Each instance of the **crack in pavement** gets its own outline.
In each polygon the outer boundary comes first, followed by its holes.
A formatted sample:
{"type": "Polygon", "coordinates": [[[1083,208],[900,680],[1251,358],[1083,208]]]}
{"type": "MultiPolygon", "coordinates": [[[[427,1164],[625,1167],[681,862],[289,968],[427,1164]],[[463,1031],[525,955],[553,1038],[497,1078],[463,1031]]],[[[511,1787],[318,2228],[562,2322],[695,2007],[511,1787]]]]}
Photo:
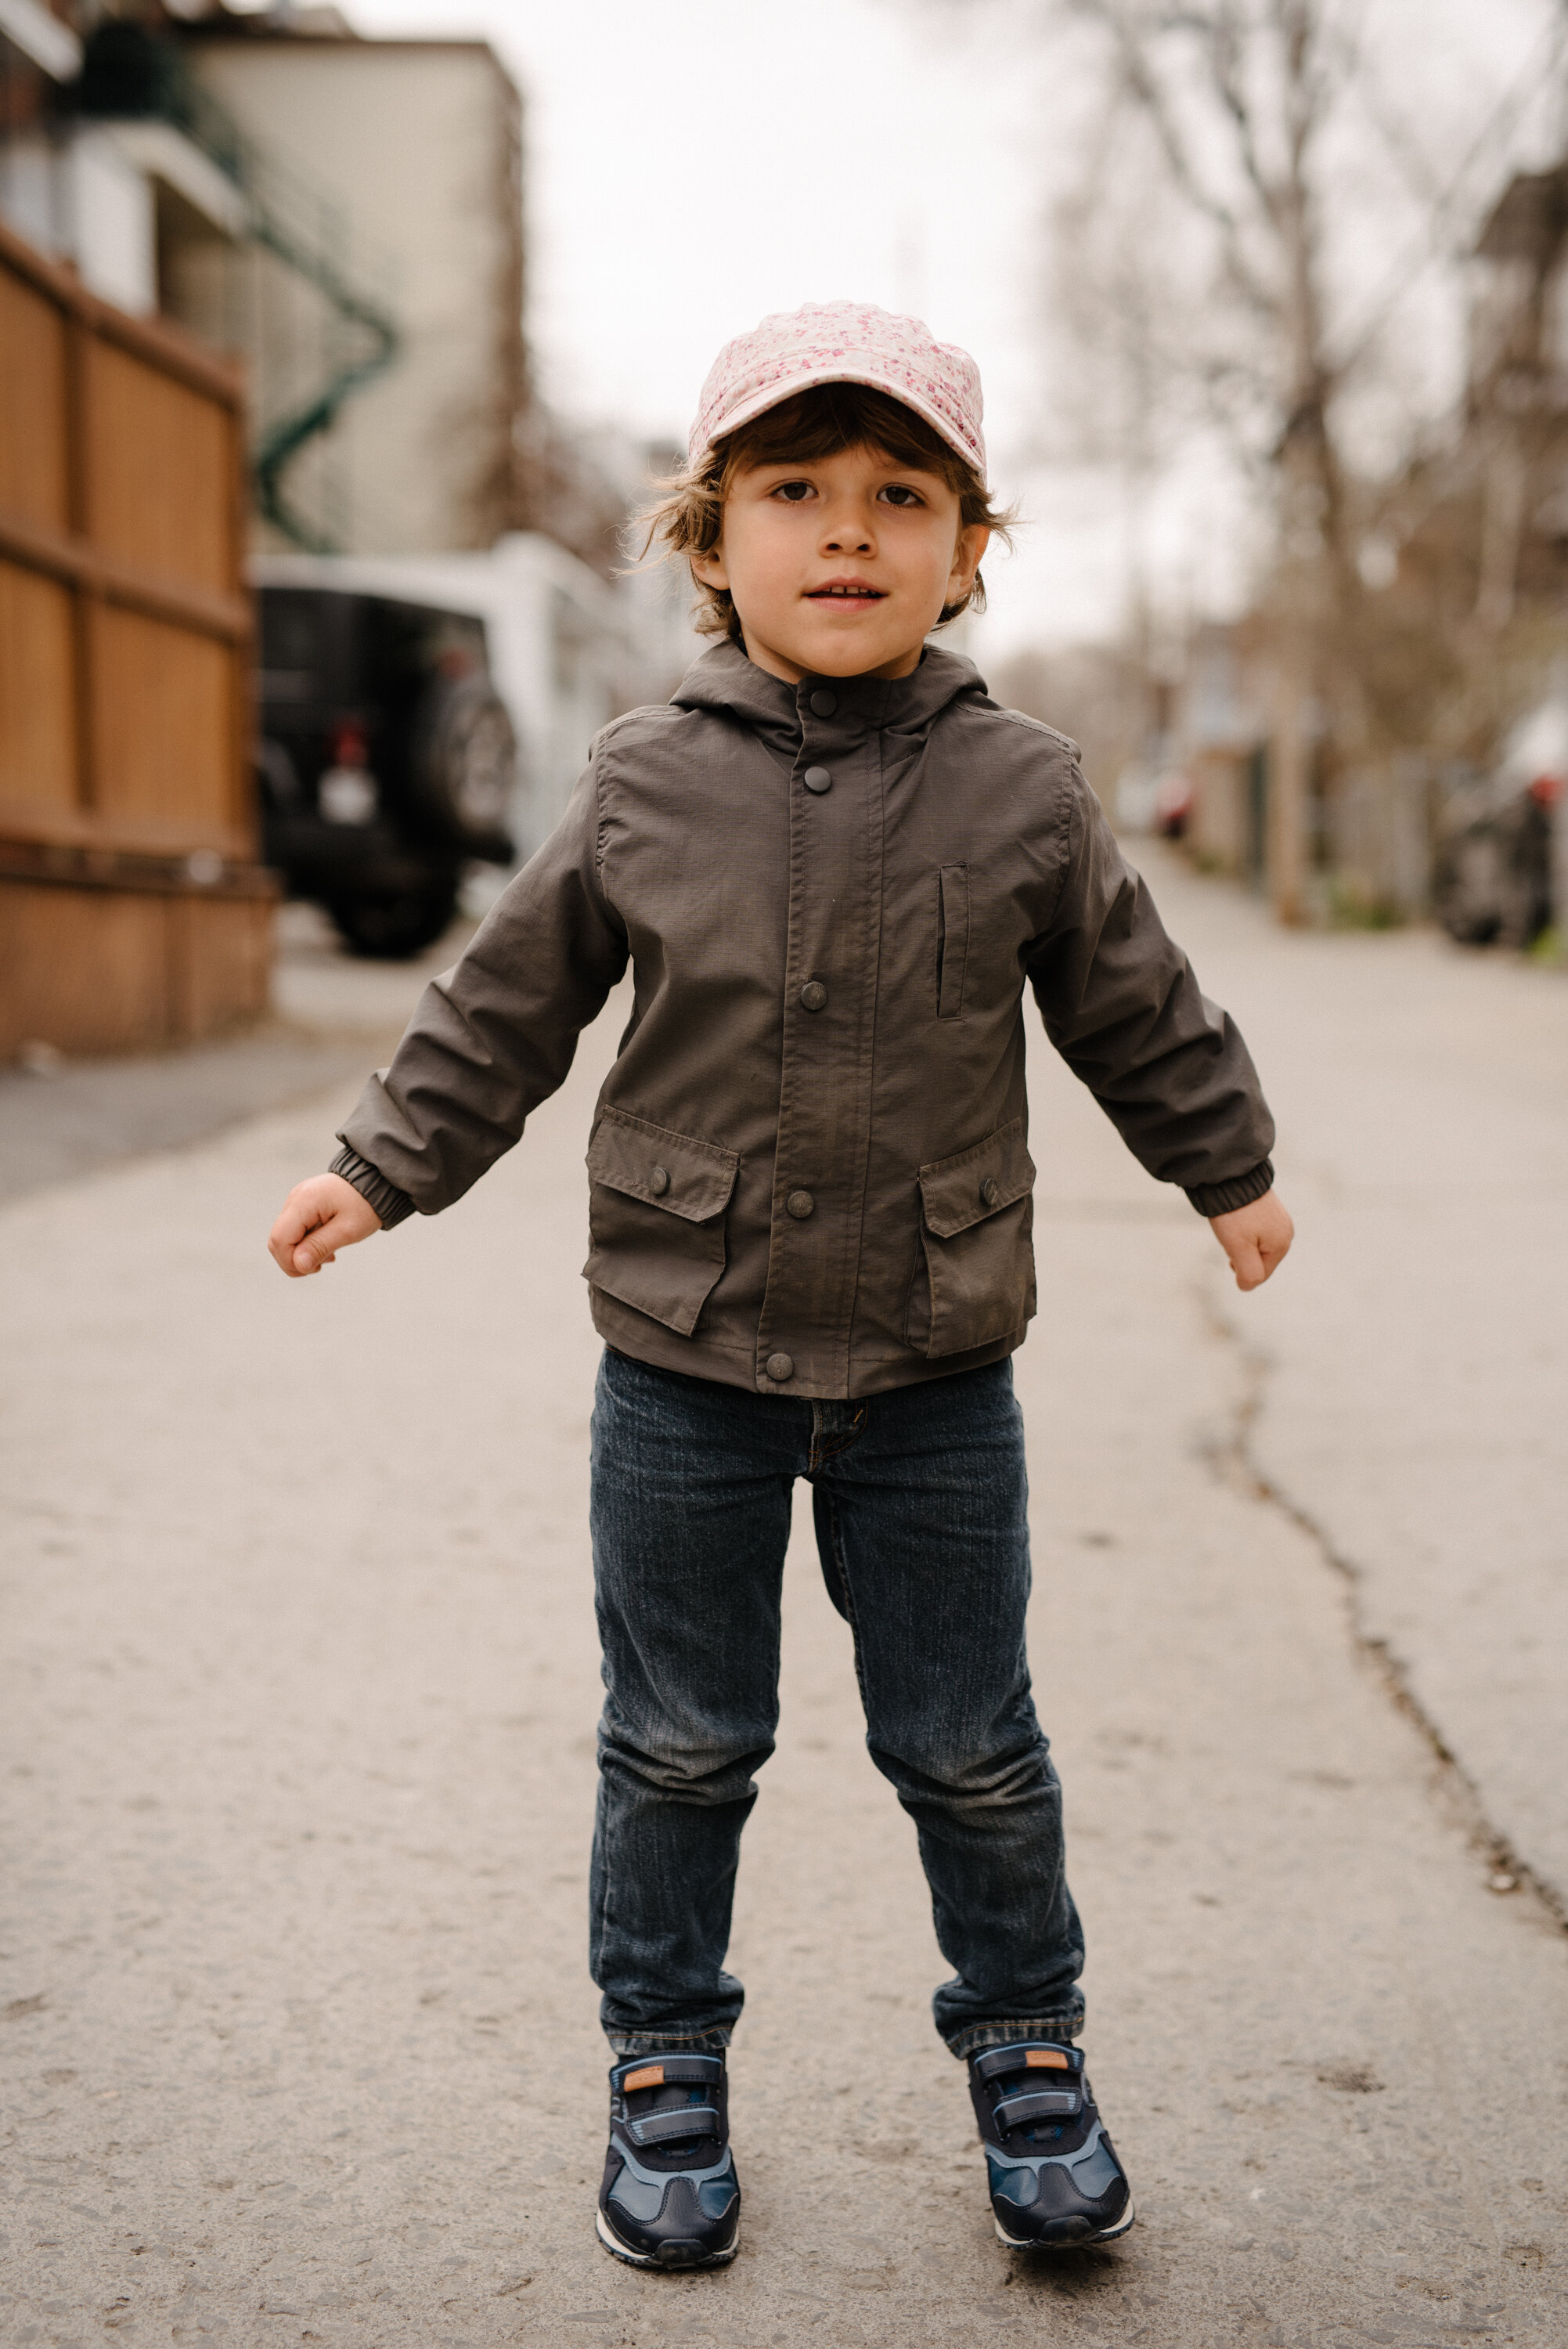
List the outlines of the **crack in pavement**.
{"type": "Polygon", "coordinates": [[[1200,1313],[1211,1334],[1232,1353],[1243,1375],[1225,1435],[1200,1446],[1213,1475],[1231,1488],[1275,1510],[1306,1537],[1343,1588],[1349,1640],[1360,1661],[1370,1669],[1395,1709],[1410,1723],[1429,1750],[1444,1800],[1491,1877],[1510,1879],[1490,1886],[1497,1893],[1528,1892],[1558,1931],[1568,1934],[1568,1902],[1530,1863],[1489,1816],[1480,1789],[1412,1686],[1408,1670],[1387,1640],[1370,1630],[1365,1618],[1365,1571],[1336,1545],[1313,1512],[1264,1472],[1254,1454],[1254,1434],[1264,1407],[1272,1363],[1268,1355],[1247,1340],[1216,1303],[1210,1278],[1195,1285],[1200,1313]]]}

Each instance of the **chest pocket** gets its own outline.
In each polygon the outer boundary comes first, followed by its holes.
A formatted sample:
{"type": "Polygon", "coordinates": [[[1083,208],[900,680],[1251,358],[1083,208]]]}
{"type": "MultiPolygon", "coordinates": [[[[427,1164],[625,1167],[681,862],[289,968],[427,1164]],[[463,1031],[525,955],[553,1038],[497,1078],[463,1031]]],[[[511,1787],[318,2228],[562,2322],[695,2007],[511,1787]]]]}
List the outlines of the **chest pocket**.
{"type": "Polygon", "coordinates": [[[918,1169],[922,1210],[921,1251],[911,1289],[906,1326],[907,1341],[930,1358],[956,1353],[993,1342],[1019,1330],[1036,1311],[1036,1285],[1032,1242],[1032,1185],[1037,1172],[1025,1143],[1022,1123],[1017,1119],[970,1149],[918,1169]]]}
{"type": "Polygon", "coordinates": [[[641,1120],[615,1108],[603,1109],[589,1147],[591,1251],[583,1273],[590,1284],[682,1334],[689,1337],[726,1263],[725,1216],[740,1164],[737,1153],[641,1120]]]}
{"type": "Polygon", "coordinates": [[[969,935],[969,887],[967,865],[956,864],[939,868],[937,964],[938,1019],[959,1019],[963,1014],[969,935]]]}

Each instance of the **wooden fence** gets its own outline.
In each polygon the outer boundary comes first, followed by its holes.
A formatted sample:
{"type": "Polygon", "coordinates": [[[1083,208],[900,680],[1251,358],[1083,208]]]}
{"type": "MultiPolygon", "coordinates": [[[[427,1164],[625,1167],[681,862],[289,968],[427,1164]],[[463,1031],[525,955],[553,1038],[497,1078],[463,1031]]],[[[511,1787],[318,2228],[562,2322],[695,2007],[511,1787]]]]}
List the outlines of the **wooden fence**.
{"type": "Polygon", "coordinates": [[[243,420],[240,375],[170,328],[114,311],[0,224],[0,1061],[36,1042],[69,1053],[124,1050],[211,1033],[259,1010],[265,1001],[275,885],[260,866],[249,761],[252,616],[241,571],[244,538],[243,420]]]}

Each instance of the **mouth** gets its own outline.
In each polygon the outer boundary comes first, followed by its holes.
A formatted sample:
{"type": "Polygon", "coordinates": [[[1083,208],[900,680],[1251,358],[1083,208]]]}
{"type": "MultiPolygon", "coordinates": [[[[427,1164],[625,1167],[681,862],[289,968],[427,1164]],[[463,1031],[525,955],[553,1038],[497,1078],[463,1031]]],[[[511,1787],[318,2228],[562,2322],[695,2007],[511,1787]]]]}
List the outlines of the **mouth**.
{"type": "Polygon", "coordinates": [[[806,599],[821,604],[845,605],[864,606],[885,599],[885,592],[864,581],[856,579],[835,579],[824,583],[814,590],[807,591],[806,599]]]}

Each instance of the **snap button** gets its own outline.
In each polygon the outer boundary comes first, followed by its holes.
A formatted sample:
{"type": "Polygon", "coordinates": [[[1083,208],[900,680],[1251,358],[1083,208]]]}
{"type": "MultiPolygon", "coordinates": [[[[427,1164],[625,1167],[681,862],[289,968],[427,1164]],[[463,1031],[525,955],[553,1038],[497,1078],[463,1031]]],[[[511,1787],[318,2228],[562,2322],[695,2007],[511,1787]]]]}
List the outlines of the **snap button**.
{"type": "Polygon", "coordinates": [[[775,1382],[785,1382],[794,1375],[794,1363],[791,1356],[785,1352],[780,1351],[769,1356],[765,1367],[767,1376],[775,1382]]]}
{"type": "Polygon", "coordinates": [[[819,795],[826,793],[831,788],[832,777],[827,769],[814,765],[805,771],[802,780],[808,791],[819,795]]]}
{"type": "Polygon", "coordinates": [[[817,1013],[826,1007],[829,999],[827,988],[820,981],[813,979],[803,984],[799,994],[799,1000],[801,1007],[810,1013],[817,1013]]]}
{"type": "Polygon", "coordinates": [[[818,718],[828,719],[835,714],[838,707],[837,696],[826,689],[818,689],[810,696],[810,709],[818,718]]]}
{"type": "Polygon", "coordinates": [[[670,1188],[670,1176],[667,1171],[661,1165],[656,1164],[652,1168],[649,1179],[649,1186],[655,1195],[662,1197],[670,1188]]]}
{"type": "Polygon", "coordinates": [[[980,1196],[983,1204],[989,1208],[995,1208],[1000,1197],[1000,1187],[995,1177],[988,1176],[983,1181],[980,1190],[980,1196]]]}
{"type": "Polygon", "coordinates": [[[814,1211],[814,1196],[808,1191],[802,1189],[790,1192],[785,1202],[787,1213],[795,1220],[802,1220],[810,1216],[814,1211]]]}

